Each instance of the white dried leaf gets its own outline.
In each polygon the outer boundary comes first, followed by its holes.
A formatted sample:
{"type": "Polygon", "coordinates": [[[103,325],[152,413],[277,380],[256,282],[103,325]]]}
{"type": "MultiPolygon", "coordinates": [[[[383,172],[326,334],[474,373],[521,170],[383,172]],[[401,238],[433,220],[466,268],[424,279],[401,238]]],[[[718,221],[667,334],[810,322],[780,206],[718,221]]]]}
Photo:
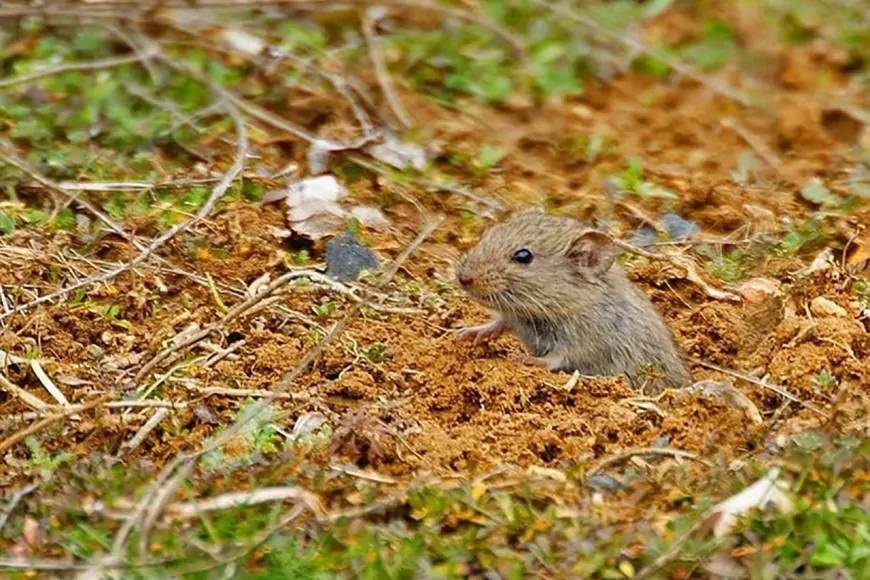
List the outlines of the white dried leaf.
{"type": "Polygon", "coordinates": [[[267,228],[269,233],[279,239],[284,239],[289,238],[293,236],[293,231],[283,228],[277,228],[273,226],[270,226],[267,228]]]}
{"type": "Polygon", "coordinates": [[[302,221],[320,213],[328,213],[339,216],[344,215],[344,210],[336,203],[346,196],[347,192],[343,185],[332,175],[324,175],[298,181],[290,185],[286,199],[289,208],[288,219],[292,222],[302,221]]]}
{"type": "Polygon", "coordinates": [[[404,169],[408,167],[413,167],[421,171],[426,168],[427,158],[425,150],[419,145],[399,141],[395,136],[389,135],[382,142],[371,145],[366,150],[369,155],[378,160],[399,169],[404,169]]]}
{"type": "Polygon", "coordinates": [[[366,226],[374,229],[381,230],[389,228],[391,224],[381,210],[377,208],[369,206],[358,206],[350,209],[350,214],[366,226]]]}
{"type": "Polygon", "coordinates": [[[221,31],[221,36],[224,42],[231,48],[245,54],[252,56],[257,56],[263,53],[268,44],[261,39],[243,30],[231,29],[225,29],[221,31]]]}
{"type": "Polygon", "coordinates": [[[530,476],[545,479],[549,479],[560,482],[566,482],[567,478],[564,472],[560,470],[533,465],[527,468],[527,474],[530,476]]]}
{"type": "Polygon", "coordinates": [[[14,365],[29,364],[29,360],[25,358],[20,357],[7,353],[6,351],[0,350],[0,368],[4,368],[7,366],[14,364],[14,365]]]}
{"type": "Polygon", "coordinates": [[[736,289],[738,294],[748,303],[757,303],[762,302],[770,298],[781,296],[782,295],[778,281],[766,278],[754,278],[741,283],[736,289]]]}
{"type": "Polygon", "coordinates": [[[828,317],[835,318],[844,318],[848,317],[848,313],[845,308],[827,298],[819,296],[813,299],[810,305],[810,310],[813,315],[822,318],[828,317]]]}
{"type": "Polygon", "coordinates": [[[312,143],[307,152],[307,161],[309,174],[318,175],[329,170],[332,154],[334,148],[331,143],[325,140],[320,139],[312,143]]]}
{"type": "Polygon", "coordinates": [[[328,214],[321,214],[302,221],[292,223],[291,227],[296,234],[306,237],[312,240],[317,240],[332,234],[346,226],[346,218],[328,214]]]}
{"type": "Polygon", "coordinates": [[[261,198],[260,203],[265,204],[273,203],[287,198],[289,194],[289,189],[285,188],[270,190],[261,198]]]}
{"type": "Polygon", "coordinates": [[[708,398],[719,399],[726,403],[730,407],[743,410],[749,418],[753,424],[761,424],[763,420],[762,416],[756,405],[744,394],[732,385],[709,380],[697,382],[683,390],[688,394],[693,394],[697,396],[708,398]]]}
{"type": "Polygon", "coordinates": [[[758,508],[762,509],[769,505],[773,505],[781,511],[787,513],[793,509],[793,503],[787,494],[788,486],[779,481],[780,468],[773,468],[762,478],[740,492],[722,502],[713,508],[711,517],[718,517],[713,529],[714,537],[721,537],[730,532],[736,524],[739,517],[748,513],[753,509],[758,508]]]}
{"type": "Polygon", "coordinates": [[[292,441],[296,441],[308,435],[312,434],[327,422],[327,418],[322,413],[316,412],[310,412],[302,415],[297,419],[289,438],[292,441]]]}

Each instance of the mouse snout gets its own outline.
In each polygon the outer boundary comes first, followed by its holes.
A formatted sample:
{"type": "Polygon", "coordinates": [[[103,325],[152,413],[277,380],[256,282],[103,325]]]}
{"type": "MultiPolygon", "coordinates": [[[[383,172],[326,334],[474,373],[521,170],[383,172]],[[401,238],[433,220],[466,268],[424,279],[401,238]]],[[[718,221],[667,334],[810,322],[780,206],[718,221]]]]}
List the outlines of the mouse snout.
{"type": "Polygon", "coordinates": [[[474,285],[475,279],[473,275],[468,272],[464,271],[460,271],[457,276],[458,281],[461,285],[466,287],[474,285]]]}

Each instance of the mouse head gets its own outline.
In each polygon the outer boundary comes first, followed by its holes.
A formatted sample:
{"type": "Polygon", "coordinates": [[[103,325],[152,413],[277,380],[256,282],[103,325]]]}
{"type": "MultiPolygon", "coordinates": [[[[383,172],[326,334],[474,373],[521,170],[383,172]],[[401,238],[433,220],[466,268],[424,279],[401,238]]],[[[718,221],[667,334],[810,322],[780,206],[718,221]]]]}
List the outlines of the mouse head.
{"type": "Polygon", "coordinates": [[[617,252],[612,240],[604,233],[585,227],[575,219],[551,215],[538,211],[529,211],[518,214],[486,231],[473,249],[460,259],[456,266],[456,276],[459,283],[471,296],[495,310],[535,317],[551,316],[581,305],[586,292],[602,288],[602,279],[613,266],[617,252]]]}

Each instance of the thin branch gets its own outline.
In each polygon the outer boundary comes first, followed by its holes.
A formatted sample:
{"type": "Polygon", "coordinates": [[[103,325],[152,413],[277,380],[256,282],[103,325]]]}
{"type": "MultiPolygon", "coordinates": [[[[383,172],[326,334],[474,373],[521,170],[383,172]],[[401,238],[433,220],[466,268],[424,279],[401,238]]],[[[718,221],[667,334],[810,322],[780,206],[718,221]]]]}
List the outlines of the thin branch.
{"type": "Polygon", "coordinates": [[[210,498],[192,501],[180,504],[167,505],[166,512],[177,517],[194,517],[204,512],[215,511],[257,505],[263,503],[279,502],[291,499],[302,502],[317,515],[322,515],[324,511],[318,496],[297,486],[286,486],[282,487],[271,487],[261,488],[250,491],[227,492],[210,498]]]}
{"type": "Polygon", "coordinates": [[[686,272],[685,277],[691,282],[699,286],[705,293],[708,297],[718,300],[724,300],[740,302],[741,298],[736,294],[715,288],[711,286],[701,278],[693,261],[689,258],[685,256],[668,253],[657,253],[649,252],[629,243],[612,236],[613,243],[618,246],[628,251],[649,259],[666,261],[677,267],[682,269],[686,272]]]}
{"type": "Polygon", "coordinates": [[[413,126],[413,122],[394,89],[392,79],[386,64],[383,50],[377,37],[375,29],[377,20],[384,18],[384,10],[380,7],[373,7],[366,10],[362,20],[361,28],[365,39],[369,57],[374,67],[378,83],[396,119],[406,130],[413,126]]]}
{"type": "Polygon", "coordinates": [[[70,63],[21,75],[3,80],[0,80],[0,89],[30,82],[43,78],[69,72],[101,70],[150,60],[156,55],[152,52],[137,54],[120,57],[115,57],[75,63],[70,63]]]}
{"type": "Polygon", "coordinates": [[[39,488],[42,482],[34,482],[21,489],[15,491],[10,498],[0,517],[0,535],[1,537],[9,518],[23,498],[39,488]]]}
{"type": "Polygon", "coordinates": [[[0,389],[4,390],[11,395],[16,396],[29,406],[37,410],[44,410],[49,407],[46,403],[10,381],[0,372],[0,389]]]}
{"type": "Polygon", "coordinates": [[[50,425],[72,415],[95,408],[102,406],[113,397],[113,392],[102,396],[94,400],[79,407],[72,407],[60,413],[52,415],[33,424],[27,428],[11,436],[4,440],[0,441],[0,455],[19,442],[40,431],[50,425]]]}
{"type": "Polygon", "coordinates": [[[136,433],[130,440],[124,442],[115,457],[120,458],[125,453],[136,449],[148,436],[169,414],[169,409],[164,407],[158,409],[136,433]]]}
{"type": "Polygon", "coordinates": [[[689,459],[699,462],[708,467],[712,467],[711,463],[693,453],[678,449],[650,447],[648,448],[634,448],[628,449],[607,457],[602,460],[586,472],[587,478],[596,474],[611,466],[636,456],[641,455],[651,455],[668,456],[689,459]]]}
{"type": "Polygon", "coordinates": [[[814,412],[827,419],[830,418],[828,414],[812,403],[800,399],[781,386],[771,384],[767,382],[749,375],[732,370],[710,363],[697,359],[691,359],[696,363],[707,368],[767,389],[814,412]]]}

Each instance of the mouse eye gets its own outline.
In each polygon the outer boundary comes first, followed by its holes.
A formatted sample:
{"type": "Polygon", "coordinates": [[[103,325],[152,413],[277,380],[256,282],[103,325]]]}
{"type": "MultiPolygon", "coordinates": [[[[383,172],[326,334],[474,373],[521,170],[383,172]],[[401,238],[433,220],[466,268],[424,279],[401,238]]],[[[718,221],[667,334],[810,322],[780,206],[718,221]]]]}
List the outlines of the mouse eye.
{"type": "Polygon", "coordinates": [[[520,249],[514,253],[511,259],[515,262],[523,264],[527,264],[533,261],[533,254],[529,250],[525,249],[520,249]]]}

